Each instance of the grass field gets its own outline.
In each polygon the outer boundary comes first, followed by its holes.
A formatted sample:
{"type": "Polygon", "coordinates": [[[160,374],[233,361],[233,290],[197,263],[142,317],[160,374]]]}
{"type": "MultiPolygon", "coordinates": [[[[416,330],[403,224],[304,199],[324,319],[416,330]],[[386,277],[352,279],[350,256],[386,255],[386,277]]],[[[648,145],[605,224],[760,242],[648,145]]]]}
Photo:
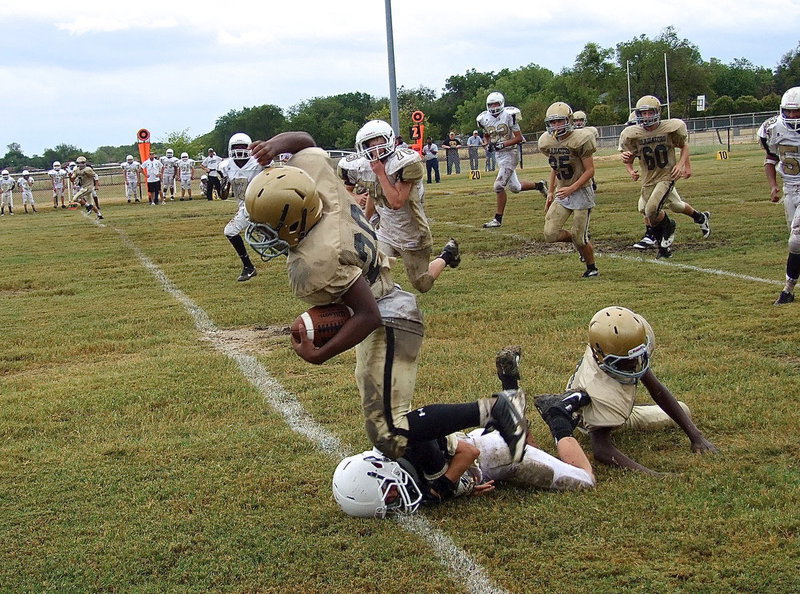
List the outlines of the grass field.
{"type": "MultiPolygon", "coordinates": [[[[260,265],[252,282],[235,283],[241,266],[221,230],[236,208],[232,202],[174,202],[162,207],[123,204],[122,196],[100,195],[106,219],[99,226],[79,211],[54,211],[44,202],[40,214],[0,218],[0,337],[0,591],[87,591],[456,592],[460,591],[565,592],[579,591],[790,592],[800,591],[800,493],[798,304],[774,307],[785,269],[787,231],[782,206],[769,203],[760,150],[737,147],[724,162],[709,152],[693,158],[695,176],[678,184],[681,195],[698,209],[712,211],[713,235],[706,241],[688,217],[678,216],[675,256],[664,265],[629,248],[644,230],[635,208],[638,189],[614,157],[597,158],[598,206],[591,219],[601,277],[580,280],[583,268],[571,248],[542,244],[543,200],[536,191],[510,197],[503,228],[480,229],[494,212],[493,178],[448,177],[428,188],[426,200],[436,244],[458,237],[464,253],[461,268],[445,271],[432,291],[419,297],[427,326],[414,403],[468,401],[495,391],[494,353],[508,343],[523,346],[523,382],[530,395],[561,390],[583,351],[588,321],[595,311],[610,304],[629,306],[648,318],[658,336],[653,370],[692,410],[697,425],[720,450],[717,456],[696,456],[681,431],[617,435],[619,449],[665,476],[655,477],[597,467],[598,488],[592,492],[553,494],[506,487],[485,498],[469,498],[424,511],[422,523],[352,519],[339,512],[330,494],[330,478],[340,455],[367,449],[350,351],[318,368],[296,358],[282,329],[307,306],[289,295],[283,260],[260,265]],[[287,418],[311,430],[308,438],[290,428],[287,418]],[[261,382],[266,373],[283,387],[261,382]]],[[[544,159],[526,159],[521,179],[546,177],[544,159]]],[[[546,426],[534,417],[533,433],[544,449],[554,452],[546,426]]],[[[395,279],[410,286],[400,269],[395,279]]]]}

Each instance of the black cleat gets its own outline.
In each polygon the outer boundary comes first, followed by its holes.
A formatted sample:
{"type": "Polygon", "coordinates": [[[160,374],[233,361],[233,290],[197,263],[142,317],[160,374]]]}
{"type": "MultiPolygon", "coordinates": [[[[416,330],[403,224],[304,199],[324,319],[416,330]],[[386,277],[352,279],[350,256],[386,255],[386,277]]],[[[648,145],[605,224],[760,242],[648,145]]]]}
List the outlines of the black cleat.
{"type": "Polygon", "coordinates": [[[240,275],[237,279],[238,282],[246,282],[258,274],[255,268],[249,268],[245,267],[240,275]]]}
{"type": "Polygon", "coordinates": [[[672,257],[672,250],[668,247],[663,247],[659,246],[658,251],[656,258],[659,259],[664,258],[668,258],[672,257]]]}
{"type": "Polygon", "coordinates": [[[589,404],[592,400],[584,390],[571,390],[561,394],[544,394],[536,397],[534,402],[536,407],[543,419],[547,422],[549,417],[555,414],[566,413],[569,418],[574,419],[573,415],[581,408],[589,404]]]}
{"type": "Polygon", "coordinates": [[[543,180],[538,181],[536,189],[547,199],[548,185],[547,181],[543,180]]]}
{"type": "Polygon", "coordinates": [[[521,353],[521,347],[516,345],[503,347],[496,355],[496,368],[498,376],[504,376],[518,380],[520,379],[519,364],[521,353]]]}
{"type": "Polygon", "coordinates": [[[508,446],[512,462],[517,463],[523,459],[526,441],[528,425],[524,418],[523,413],[515,402],[516,398],[512,398],[509,394],[522,394],[524,399],[524,393],[520,390],[510,390],[496,394],[496,401],[492,407],[490,423],[499,433],[508,446]]]}
{"type": "Polygon", "coordinates": [[[793,302],[795,298],[794,294],[785,291],[781,291],[780,295],[773,304],[776,305],[788,304],[793,302]]]}
{"type": "Polygon", "coordinates": [[[704,218],[704,220],[699,224],[703,239],[705,239],[709,237],[711,233],[710,223],[710,219],[711,213],[707,211],[702,213],[704,218]]]}
{"type": "Polygon", "coordinates": [[[673,244],[677,225],[675,220],[671,219],[667,217],[665,226],[664,226],[662,239],[659,245],[664,248],[669,248],[673,244]]]}
{"type": "Polygon", "coordinates": [[[442,257],[446,254],[449,254],[450,257],[448,265],[452,268],[457,268],[461,261],[460,252],[458,242],[454,238],[450,238],[443,248],[440,257],[442,257]]]}

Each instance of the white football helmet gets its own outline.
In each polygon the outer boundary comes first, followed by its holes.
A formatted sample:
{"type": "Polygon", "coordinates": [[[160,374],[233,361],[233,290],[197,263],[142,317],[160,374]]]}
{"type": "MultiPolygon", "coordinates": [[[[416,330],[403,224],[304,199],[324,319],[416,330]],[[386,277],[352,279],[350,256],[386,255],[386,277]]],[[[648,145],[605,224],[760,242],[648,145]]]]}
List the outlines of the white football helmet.
{"type": "Polygon", "coordinates": [[[166,157],[170,158],[173,157],[174,154],[173,149],[169,148],[167,149],[166,150],[166,157]]]}
{"type": "Polygon", "coordinates": [[[655,339],[651,327],[643,317],[626,308],[618,306],[611,306],[598,311],[590,321],[588,334],[590,347],[594,357],[600,368],[621,383],[630,384],[634,383],[645,374],[649,367],[651,354],[654,347],[655,339]]]}
{"type": "Polygon", "coordinates": [[[58,170],[61,168],[61,164],[60,161],[54,161],[53,164],[53,169],[58,170]]]}
{"type": "Polygon", "coordinates": [[[206,181],[208,180],[208,176],[204,174],[203,174],[200,179],[202,181],[206,181]]]}
{"type": "Polygon", "coordinates": [[[505,103],[503,94],[499,92],[491,92],[487,97],[486,101],[486,105],[487,111],[491,114],[496,116],[502,112],[505,106],[505,103]],[[493,107],[490,106],[494,104],[498,104],[497,106],[493,107]]]}
{"type": "Polygon", "coordinates": [[[573,125],[575,129],[580,129],[585,127],[586,123],[587,117],[585,112],[581,110],[573,112],[573,125]]]}
{"type": "Polygon", "coordinates": [[[182,154],[181,152],[181,158],[182,160],[186,160],[190,157],[189,156],[187,152],[183,152],[182,154]]]}
{"type": "Polygon", "coordinates": [[[344,512],[350,516],[383,518],[389,513],[413,513],[418,508],[422,498],[421,492],[411,476],[399,463],[388,458],[375,449],[342,459],[334,472],[332,484],[334,498],[344,512]]]}
{"type": "Polygon", "coordinates": [[[660,122],[661,106],[660,100],[656,97],[651,95],[647,95],[639,99],[636,104],[634,111],[636,115],[637,124],[647,127],[656,125],[660,122]],[[654,112],[650,115],[644,115],[644,112],[654,112]]]}
{"type": "Polygon", "coordinates": [[[228,145],[228,156],[233,159],[237,160],[244,159],[249,159],[251,156],[251,152],[248,147],[252,142],[251,138],[247,134],[241,133],[236,133],[230,137],[228,145]]]}
{"type": "Polygon", "coordinates": [[[372,162],[390,156],[395,150],[395,138],[394,131],[388,123],[381,120],[371,120],[364,125],[357,133],[356,138],[356,151],[360,157],[363,157],[372,162]],[[370,146],[368,142],[377,138],[381,138],[383,142],[370,146]]]}
{"type": "Polygon", "coordinates": [[[133,163],[134,159],[132,155],[127,155],[126,158],[126,162],[129,163],[133,163]]]}
{"type": "Polygon", "coordinates": [[[781,119],[786,127],[795,131],[800,130],[800,118],[791,118],[787,117],[784,110],[800,110],[800,87],[792,87],[784,93],[781,100],[780,109],[781,119]]]}
{"type": "Polygon", "coordinates": [[[636,124],[637,123],[637,119],[636,114],[633,110],[629,115],[628,119],[625,124],[627,126],[631,126],[636,124]]]}
{"type": "Polygon", "coordinates": [[[22,171],[22,175],[24,176],[28,176],[29,175],[29,171],[26,169],[22,171]]]}
{"type": "Polygon", "coordinates": [[[573,130],[573,112],[569,105],[563,102],[555,102],[549,106],[546,112],[545,120],[546,130],[556,138],[561,138],[573,130]]]}
{"type": "Polygon", "coordinates": [[[75,161],[71,161],[69,164],[69,167],[73,168],[76,167],[76,163],[75,161]]]}
{"type": "Polygon", "coordinates": [[[8,179],[10,175],[8,170],[7,169],[5,169],[0,172],[0,174],[4,179],[8,179]]]}

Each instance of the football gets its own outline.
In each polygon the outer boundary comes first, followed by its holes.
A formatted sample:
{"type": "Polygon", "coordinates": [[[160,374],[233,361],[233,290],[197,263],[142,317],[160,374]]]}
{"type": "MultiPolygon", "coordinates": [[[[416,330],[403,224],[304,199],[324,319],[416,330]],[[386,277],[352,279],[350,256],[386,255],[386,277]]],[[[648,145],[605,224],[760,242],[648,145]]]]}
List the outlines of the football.
{"type": "Polygon", "coordinates": [[[316,347],[321,347],[337,334],[344,324],[352,315],[352,310],[344,304],[331,304],[322,306],[314,306],[296,318],[291,326],[292,339],[296,342],[300,342],[303,332],[316,347]]]}

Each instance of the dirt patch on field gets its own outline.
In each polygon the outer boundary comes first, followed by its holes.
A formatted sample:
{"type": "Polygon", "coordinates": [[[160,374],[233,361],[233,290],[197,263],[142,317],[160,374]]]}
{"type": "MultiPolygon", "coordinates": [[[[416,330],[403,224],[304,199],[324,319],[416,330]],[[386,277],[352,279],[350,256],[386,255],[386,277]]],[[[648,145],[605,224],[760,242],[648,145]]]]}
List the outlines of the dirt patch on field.
{"type": "MultiPolygon", "coordinates": [[[[549,243],[531,240],[522,243],[509,250],[498,252],[478,252],[477,257],[484,259],[489,259],[499,257],[509,257],[521,259],[533,256],[576,253],[576,251],[572,244],[566,243],[549,243]]],[[[597,254],[621,254],[633,256],[650,256],[655,257],[656,249],[651,249],[642,251],[632,248],[633,241],[629,239],[621,240],[591,240],[597,254]]],[[[677,253],[681,251],[701,251],[721,246],[723,241],[690,241],[673,244],[673,250],[677,253]]]]}
{"type": "Polygon", "coordinates": [[[287,344],[287,337],[290,333],[289,326],[261,326],[257,326],[228,329],[221,329],[214,332],[204,340],[217,341],[238,351],[253,354],[263,354],[273,351],[277,348],[285,348],[287,344]]]}

